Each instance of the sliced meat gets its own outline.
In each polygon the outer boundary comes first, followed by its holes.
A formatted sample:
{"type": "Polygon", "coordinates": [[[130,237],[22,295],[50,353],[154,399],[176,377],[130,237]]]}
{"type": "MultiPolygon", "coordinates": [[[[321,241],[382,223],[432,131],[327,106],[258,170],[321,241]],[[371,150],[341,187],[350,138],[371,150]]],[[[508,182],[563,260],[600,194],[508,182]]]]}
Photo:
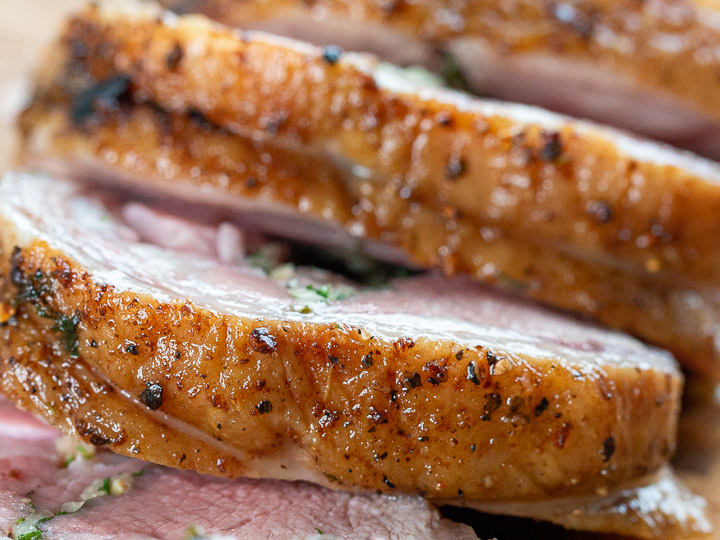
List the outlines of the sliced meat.
{"type": "Polygon", "coordinates": [[[192,537],[191,531],[204,531],[206,535],[229,535],[238,540],[347,538],[468,540],[477,538],[469,527],[442,519],[437,511],[420,497],[407,495],[389,496],[338,492],[304,483],[249,479],[227,480],[155,466],[139,460],[122,457],[102,450],[92,454],[73,453],[80,441],[62,441],[69,451],[59,452],[59,432],[38,426],[30,414],[17,412],[3,401],[0,405],[0,432],[10,432],[21,416],[27,427],[20,433],[13,433],[0,439],[0,536],[17,532],[19,518],[31,522],[39,516],[51,517],[28,530],[41,532],[43,540],[76,538],[149,539],[173,539],[192,537]],[[102,483],[106,478],[110,492],[88,500],[79,510],[63,515],[55,515],[69,502],[82,501],[87,487],[102,483]],[[119,479],[126,483],[120,489],[119,479]]]}
{"type": "Polygon", "coordinates": [[[715,50],[720,44],[720,33],[715,22],[720,15],[715,4],[697,0],[637,2],[633,0],[560,2],[549,0],[484,1],[429,0],[406,2],[323,0],[212,0],[208,1],[166,0],[162,3],[182,12],[199,11],[232,26],[277,33],[323,45],[338,45],[348,49],[374,52],[392,63],[425,65],[452,78],[462,74],[465,84],[481,95],[538,105],[557,111],[606,123],[702,152],[717,159],[720,155],[720,86],[717,76],[720,60],[715,50]]]}
{"type": "Polygon", "coordinates": [[[277,233],[325,244],[360,244],[377,256],[424,267],[440,267],[446,274],[465,273],[570,311],[581,313],[668,348],[693,370],[720,374],[718,271],[720,222],[720,171],[715,164],[610,131],[531,109],[478,101],[448,92],[416,87],[383,69],[365,68],[373,60],[350,54],[336,60],[307,45],[254,35],[238,36],[194,17],[159,21],[151,6],[135,11],[131,8],[91,9],[69,23],[61,43],[39,77],[35,101],[22,117],[25,163],[92,180],[105,179],[137,189],[208,203],[277,233]]]}
{"type": "Polygon", "coordinates": [[[311,481],[334,488],[421,492],[430,497],[463,497],[487,501],[530,499],[558,494],[590,493],[620,485],[659,468],[674,451],[674,436],[682,379],[670,355],[625,337],[488,290],[470,280],[424,276],[396,281],[381,289],[356,288],[324,272],[297,269],[294,276],[272,277],[242,262],[230,265],[189,252],[166,249],[132,239],[133,230],[118,221],[122,209],[62,180],[20,174],[7,176],[0,185],[4,315],[0,387],[6,396],[87,442],[150,461],[227,477],[247,476],[311,481]]]}

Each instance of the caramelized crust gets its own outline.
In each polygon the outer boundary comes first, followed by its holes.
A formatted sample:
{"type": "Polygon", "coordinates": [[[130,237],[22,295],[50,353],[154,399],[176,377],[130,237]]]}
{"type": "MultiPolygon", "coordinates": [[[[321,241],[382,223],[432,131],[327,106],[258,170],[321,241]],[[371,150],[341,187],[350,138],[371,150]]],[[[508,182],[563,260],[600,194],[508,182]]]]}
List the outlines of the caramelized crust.
{"type": "Polygon", "coordinates": [[[453,39],[477,40],[490,47],[493,52],[509,60],[520,55],[546,55],[595,67],[607,77],[625,76],[658,94],[677,97],[689,106],[720,122],[720,87],[717,76],[720,60],[711,52],[720,45],[720,33],[712,22],[717,16],[717,4],[707,0],[693,0],[640,2],[633,0],[585,0],[566,4],[549,0],[466,0],[462,2],[447,0],[400,1],[366,0],[210,0],[163,0],[162,4],[182,12],[200,12],[229,25],[243,28],[273,24],[277,26],[297,24],[302,20],[371,27],[376,25],[401,35],[407,40],[426,40],[428,50],[433,46],[446,47],[453,39]]]}
{"type": "MultiPolygon", "coordinates": [[[[104,222],[83,229],[83,238],[72,238],[72,227],[55,221],[57,209],[45,216],[31,201],[10,211],[8,199],[43,190],[51,204],[69,204],[87,224],[96,211],[81,200],[59,198],[50,192],[63,182],[25,180],[6,185],[2,234],[3,313],[0,389],[19,404],[91,443],[157,463],[228,477],[246,476],[309,480],[333,487],[421,492],[430,497],[464,497],[480,500],[523,500],[608,489],[658,469],[672,455],[682,378],[665,355],[622,336],[589,328],[529,306],[522,317],[548,316],[567,331],[563,339],[528,344],[503,327],[485,329],[485,338],[459,317],[441,340],[418,329],[400,305],[395,317],[407,333],[389,337],[397,332],[382,314],[358,315],[362,297],[327,308],[334,316],[297,313],[282,307],[283,299],[233,286],[233,298],[251,302],[246,315],[237,314],[230,299],[212,299],[228,311],[218,311],[187,287],[183,260],[167,250],[142,260],[135,255],[154,251],[109,237],[104,222]],[[68,251],[85,260],[82,265],[68,251]]],[[[518,309],[466,287],[463,293],[495,307],[494,318],[503,320],[501,309],[518,309]]],[[[421,314],[440,328],[447,322],[428,313],[421,314]]],[[[204,265],[208,278],[223,269],[204,265]]],[[[367,305],[378,306],[382,296],[374,296],[367,305]]],[[[204,280],[200,290],[213,290],[204,280]]],[[[410,301],[399,294],[397,303],[410,301]]]]}
{"type": "MultiPolygon", "coordinates": [[[[486,117],[448,108],[431,122],[432,133],[421,133],[407,151],[421,156],[411,160],[403,178],[397,170],[390,181],[357,178],[334,159],[276,147],[277,137],[266,143],[250,141],[196,113],[170,112],[154,105],[130,102],[128,92],[136,83],[125,82],[119,110],[95,108],[78,120],[78,102],[111,78],[89,66],[99,64],[119,75],[102,58],[115,58],[122,41],[107,43],[93,33],[86,41],[85,23],[74,21],[66,39],[76,44],[53,56],[39,77],[35,100],[20,118],[24,162],[78,178],[107,182],[149,192],[161,198],[182,198],[214,206],[241,221],[253,213],[262,227],[286,236],[324,243],[313,227],[320,226],[337,243],[380,243],[401,250],[410,265],[441,268],[447,275],[463,273],[560,308],[587,315],[671,350],[690,370],[716,375],[720,358],[716,341],[720,316],[720,294],[714,285],[699,284],[684,272],[716,264],[715,228],[720,228],[720,191],[712,181],[671,166],[635,161],[600,136],[575,133],[572,123],[552,134],[496,116],[486,117]],[[460,121],[467,123],[471,117],[489,123],[484,136],[458,128],[460,121]],[[464,152],[416,151],[431,138],[438,147],[463,144],[464,152]],[[85,51],[80,57],[67,57],[68,49],[85,51]],[[546,161],[550,151],[563,153],[560,159],[546,161]],[[96,48],[106,56],[89,55],[96,48]]],[[[346,65],[325,66],[315,57],[307,62],[331,75],[342,68],[374,88],[367,100],[386,98],[384,106],[411,108],[411,98],[390,97],[370,83],[371,78],[346,65]]],[[[304,109],[273,127],[277,136],[293,118],[301,125],[311,111],[304,109]]],[[[144,31],[171,35],[175,30],[150,22],[144,31]]],[[[178,74],[163,74],[183,96],[178,74]]],[[[715,175],[715,168],[690,160],[693,164],[715,175]]],[[[385,124],[385,132],[395,129],[398,119],[385,124]]],[[[399,140],[388,135],[388,145],[399,140]]]]}

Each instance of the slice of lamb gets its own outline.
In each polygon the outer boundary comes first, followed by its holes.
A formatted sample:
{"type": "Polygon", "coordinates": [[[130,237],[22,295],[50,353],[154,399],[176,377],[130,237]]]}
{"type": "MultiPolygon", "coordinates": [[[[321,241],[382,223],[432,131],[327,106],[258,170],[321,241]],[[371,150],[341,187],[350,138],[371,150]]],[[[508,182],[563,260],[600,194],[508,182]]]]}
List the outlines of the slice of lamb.
{"type": "Polygon", "coordinates": [[[35,101],[21,118],[25,163],[77,177],[120,184],[167,199],[168,195],[221,208],[226,220],[244,220],[279,234],[323,244],[364,246],[376,256],[423,267],[440,267],[446,274],[465,273],[567,310],[584,314],[669,349],[687,366],[702,373],[720,374],[720,294],[717,289],[720,198],[718,166],[686,154],[535,110],[481,102],[424,88],[413,93],[391,91],[386,76],[358,67],[356,55],[329,65],[315,48],[257,37],[241,41],[231,33],[191,18],[162,24],[126,12],[113,15],[92,10],[70,23],[63,42],[38,79],[35,101]],[[132,87],[139,101],[156,89],[155,97],[174,112],[132,102],[132,87]],[[227,124],[226,129],[185,108],[191,104],[227,124]],[[268,144],[242,138],[231,130],[268,140],[268,144]],[[180,55],[177,65],[167,66],[167,59],[180,55]],[[291,150],[270,146],[280,142],[295,148],[291,150]],[[144,62],[124,65],[134,55],[144,62]],[[138,35],[154,36],[136,44],[138,35]],[[325,96],[310,104],[310,96],[325,96]]]}
{"type": "Polygon", "coordinates": [[[245,265],[225,265],[208,258],[127,240],[126,225],[118,224],[111,208],[73,183],[14,173],[0,183],[3,293],[8,296],[2,312],[12,315],[2,329],[2,392],[67,431],[115,451],[151,461],[228,477],[246,476],[309,480],[334,488],[420,491],[431,497],[463,496],[483,500],[524,499],[607,489],[659,468],[672,453],[682,379],[670,356],[634,340],[491,291],[467,279],[447,280],[430,276],[397,281],[380,290],[359,288],[353,296],[326,274],[327,285],[317,281],[318,272],[299,272],[297,279],[309,279],[310,287],[279,281],[245,265]]]}
{"type": "Polygon", "coordinates": [[[44,540],[91,539],[177,539],[190,536],[191,530],[204,530],[206,535],[229,535],[238,540],[347,538],[468,540],[477,538],[469,527],[442,519],[437,511],[420,497],[405,495],[390,496],[336,492],[305,483],[242,479],[232,481],[157,466],[101,450],[85,457],[80,453],[68,464],[66,455],[58,451],[59,432],[48,428],[30,415],[16,410],[8,401],[0,401],[0,457],[0,536],[18,533],[17,520],[36,521],[38,516],[53,517],[29,529],[41,533],[44,540]],[[108,487],[122,479],[124,486],[89,500],[79,510],[63,515],[56,515],[66,503],[82,501],[85,489],[109,478],[108,487]]]}
{"type": "MultiPolygon", "coordinates": [[[[340,493],[307,484],[268,480],[239,479],[231,481],[155,466],[100,450],[92,453],[77,452],[80,442],[65,437],[59,445],[60,435],[0,397],[0,432],[13,434],[0,439],[0,477],[6,480],[0,488],[0,534],[10,534],[19,519],[36,521],[38,516],[53,517],[33,527],[45,540],[92,538],[179,538],[193,530],[203,529],[207,534],[230,535],[237,540],[271,538],[343,538],[464,539],[477,538],[468,528],[439,518],[438,513],[419,497],[340,493]],[[69,501],[81,501],[83,493],[89,486],[98,485],[107,478],[111,482],[123,479],[123,487],[88,501],[78,511],[65,515],[56,515],[69,501]],[[26,426],[20,431],[14,430],[21,424],[26,426]]],[[[580,530],[607,531],[644,538],[704,538],[709,530],[703,511],[704,505],[698,498],[689,496],[667,471],[653,484],[642,483],[618,493],[578,500],[563,500],[525,505],[502,504],[500,511],[557,521],[580,530]]],[[[449,504],[469,504],[453,499],[449,504]]],[[[568,532],[562,538],[576,538],[568,532]]]]}
{"type": "Polygon", "coordinates": [[[717,29],[718,9],[714,4],[696,0],[646,2],[590,0],[578,2],[531,1],[435,0],[396,2],[325,0],[310,2],[299,0],[212,0],[205,2],[167,0],[160,2],[181,12],[198,11],[231,26],[280,34],[322,45],[338,45],[349,50],[370,51],[395,64],[419,64],[455,77],[459,69],[469,87],[481,95],[534,104],[571,115],[595,120],[699,151],[715,158],[720,157],[720,87],[715,76],[720,63],[713,48],[720,44],[720,34],[717,29]]]}

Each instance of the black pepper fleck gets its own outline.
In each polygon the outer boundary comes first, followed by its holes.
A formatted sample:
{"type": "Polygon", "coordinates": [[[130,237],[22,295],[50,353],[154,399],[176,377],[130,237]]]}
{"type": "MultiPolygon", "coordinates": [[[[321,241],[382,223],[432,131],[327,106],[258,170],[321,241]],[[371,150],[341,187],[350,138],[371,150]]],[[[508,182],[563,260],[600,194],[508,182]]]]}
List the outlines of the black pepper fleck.
{"type": "Polygon", "coordinates": [[[273,407],[271,402],[267,400],[262,400],[264,401],[259,402],[256,406],[257,411],[261,414],[270,413],[273,409],[273,407]]]}
{"type": "Polygon", "coordinates": [[[166,57],[165,62],[167,68],[174,71],[178,66],[184,55],[184,51],[178,42],[174,46],[171,50],[166,57]]]}
{"type": "Polygon", "coordinates": [[[464,158],[457,156],[451,156],[445,168],[445,175],[447,179],[452,181],[456,180],[465,173],[466,169],[466,163],[464,158]]]}
{"type": "Polygon", "coordinates": [[[413,371],[413,374],[408,376],[404,377],[402,381],[403,387],[405,389],[413,389],[423,385],[419,373],[413,371]]]}
{"type": "Polygon", "coordinates": [[[157,410],[162,405],[163,399],[163,389],[161,385],[157,383],[146,382],[146,389],[141,392],[139,398],[142,403],[152,410],[157,410]]]}
{"type": "Polygon", "coordinates": [[[254,349],[263,354],[271,354],[277,350],[277,344],[275,338],[269,333],[269,329],[264,327],[252,329],[250,340],[254,349]]]}
{"type": "Polygon", "coordinates": [[[598,223],[605,224],[612,220],[613,212],[612,214],[612,209],[608,203],[604,201],[591,201],[587,206],[587,212],[589,216],[595,219],[598,223]]]}
{"type": "Polygon", "coordinates": [[[608,462],[612,457],[615,452],[616,448],[616,443],[614,438],[612,435],[605,439],[603,443],[603,447],[600,452],[600,454],[603,458],[603,462],[608,462]]]}
{"type": "Polygon", "coordinates": [[[372,366],[373,366],[373,357],[372,353],[368,354],[362,358],[361,363],[364,368],[368,368],[372,366]]]}
{"type": "Polygon", "coordinates": [[[535,408],[534,414],[537,417],[541,416],[547,409],[549,405],[549,404],[548,400],[544,397],[543,397],[540,402],[535,408]]]}
{"type": "Polygon", "coordinates": [[[545,161],[550,162],[557,160],[562,155],[563,149],[560,134],[557,132],[544,132],[542,136],[543,140],[543,146],[540,153],[540,157],[545,161]]]}
{"type": "Polygon", "coordinates": [[[126,345],[125,350],[132,355],[139,355],[139,351],[137,345],[131,342],[126,345]]]}
{"type": "Polygon", "coordinates": [[[329,45],[324,48],[323,55],[323,60],[329,64],[333,64],[337,63],[344,52],[342,48],[333,45],[329,45]]]}
{"type": "Polygon", "coordinates": [[[383,475],[383,483],[385,483],[389,488],[394,489],[395,489],[395,485],[386,477],[388,476],[383,475]]]}
{"type": "Polygon", "coordinates": [[[467,368],[467,373],[466,375],[467,379],[476,385],[480,385],[481,383],[480,379],[478,378],[476,369],[476,365],[475,361],[470,361],[467,368]]]}

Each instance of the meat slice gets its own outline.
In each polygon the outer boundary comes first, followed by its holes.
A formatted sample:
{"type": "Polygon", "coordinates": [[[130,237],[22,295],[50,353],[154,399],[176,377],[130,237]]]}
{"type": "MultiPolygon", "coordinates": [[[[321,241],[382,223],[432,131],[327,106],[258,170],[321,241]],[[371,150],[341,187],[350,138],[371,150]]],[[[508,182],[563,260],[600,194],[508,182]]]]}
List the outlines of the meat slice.
{"type": "Polygon", "coordinates": [[[198,11],[232,26],[277,33],[323,45],[339,45],[347,49],[373,52],[392,63],[420,64],[456,79],[460,73],[464,84],[481,95],[544,106],[549,109],[610,124],[695,150],[716,158],[720,157],[720,92],[717,76],[720,60],[714,51],[720,42],[717,24],[718,12],[716,4],[698,0],[637,2],[633,1],[584,0],[577,2],[558,2],[546,0],[485,1],[426,0],[409,2],[322,0],[213,0],[207,1],[167,0],[161,2],[182,12],[198,11]]]}
{"type": "Polygon", "coordinates": [[[720,249],[714,240],[720,233],[720,171],[715,164],[625,135],[529,108],[478,101],[459,94],[418,86],[374,66],[372,59],[348,54],[338,59],[306,45],[254,34],[239,36],[196,17],[159,19],[152,7],[89,9],[69,23],[60,44],[38,77],[35,101],[21,118],[25,163],[92,180],[103,178],[148,191],[208,203],[281,234],[327,244],[364,244],[374,255],[423,267],[440,267],[446,274],[465,273],[566,310],[581,313],[672,350],[686,366],[703,373],[720,374],[718,264],[720,249]]]}
{"type": "Polygon", "coordinates": [[[424,276],[395,281],[380,289],[364,289],[317,270],[272,272],[271,277],[241,261],[230,265],[196,253],[168,249],[138,241],[138,232],[119,221],[119,204],[85,193],[77,185],[45,177],[11,173],[0,184],[4,326],[0,370],[0,390],[17,403],[92,444],[150,461],[225,477],[243,476],[312,481],[333,488],[418,492],[430,497],[458,497],[488,501],[529,500],[555,495],[587,494],[621,485],[660,468],[672,454],[682,379],[670,355],[631,339],[491,291],[469,280],[424,276]]]}
{"type": "Polygon", "coordinates": [[[442,519],[437,511],[420,497],[407,495],[388,496],[336,492],[309,484],[267,480],[236,479],[232,481],[157,466],[101,450],[81,453],[78,441],[60,439],[58,432],[41,425],[30,414],[17,412],[4,400],[0,405],[0,432],[5,433],[0,442],[0,536],[18,532],[18,520],[35,521],[38,516],[53,517],[28,530],[41,532],[44,540],[76,538],[149,539],[173,539],[192,537],[191,531],[205,531],[206,535],[228,535],[238,540],[347,538],[468,540],[477,538],[469,527],[442,519]],[[56,515],[67,503],[81,501],[87,488],[105,480],[116,489],[88,500],[79,510],[63,515],[56,515]],[[15,431],[20,417],[24,423],[22,432],[15,431]],[[122,478],[125,484],[120,490],[117,481],[122,478]]]}

